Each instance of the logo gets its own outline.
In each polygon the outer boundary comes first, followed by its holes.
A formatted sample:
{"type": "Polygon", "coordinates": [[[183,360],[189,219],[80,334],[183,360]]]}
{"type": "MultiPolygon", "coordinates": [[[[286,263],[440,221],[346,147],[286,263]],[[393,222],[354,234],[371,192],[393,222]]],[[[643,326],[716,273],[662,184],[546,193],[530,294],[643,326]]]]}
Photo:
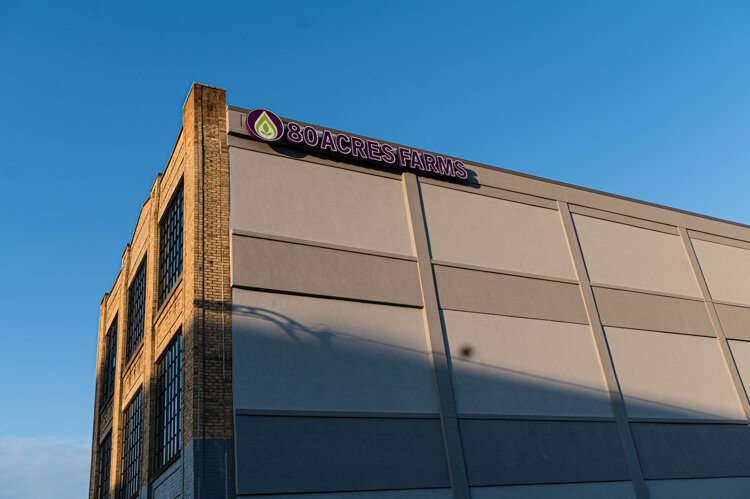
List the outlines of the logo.
{"type": "Polygon", "coordinates": [[[272,112],[264,109],[256,109],[249,112],[245,124],[247,131],[254,137],[260,140],[270,142],[280,140],[284,133],[284,126],[280,118],[272,112]]]}
{"type": "Polygon", "coordinates": [[[283,122],[274,112],[263,109],[254,109],[245,116],[244,127],[253,139],[266,142],[275,142],[283,138],[283,143],[290,146],[311,150],[323,155],[341,158],[359,163],[364,162],[390,169],[408,171],[421,175],[433,176],[453,180],[468,180],[470,171],[461,160],[403,146],[396,145],[346,133],[290,121],[283,122]]]}

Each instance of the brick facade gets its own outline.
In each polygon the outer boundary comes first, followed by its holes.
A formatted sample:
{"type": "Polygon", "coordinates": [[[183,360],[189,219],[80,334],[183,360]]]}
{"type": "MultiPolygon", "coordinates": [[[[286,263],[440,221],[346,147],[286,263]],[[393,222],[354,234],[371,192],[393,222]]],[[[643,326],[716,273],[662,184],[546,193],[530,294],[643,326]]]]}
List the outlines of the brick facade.
{"type": "Polygon", "coordinates": [[[140,481],[141,498],[150,496],[149,487],[165,481],[165,475],[182,474],[181,480],[169,479],[171,498],[177,483],[181,483],[182,497],[222,497],[230,491],[221,494],[201,477],[211,476],[214,483],[234,482],[224,478],[231,473],[225,464],[233,461],[231,441],[233,435],[231,377],[231,329],[229,267],[229,176],[225,90],[194,83],[183,108],[183,125],[172,154],[163,173],[158,175],[142,208],[131,241],[125,248],[121,269],[110,292],[105,294],[101,302],[89,498],[97,498],[99,443],[112,428],[112,457],[110,497],[114,497],[120,484],[122,449],[122,411],[138,389],[143,393],[140,481]],[[153,399],[155,384],[155,363],[174,336],[181,332],[183,336],[182,456],[167,470],[154,470],[155,405],[153,399]],[[180,182],[184,190],[183,267],[181,278],[160,307],[158,298],[159,252],[159,222],[180,182]],[[145,324],[143,340],[129,360],[125,360],[128,306],[128,288],[136,271],[145,257],[147,262],[145,324]],[[104,408],[99,397],[106,331],[116,315],[118,322],[117,361],[114,395],[104,408]],[[216,445],[223,450],[209,461],[196,456],[196,450],[216,445]],[[215,461],[217,469],[207,469],[215,461]]]}

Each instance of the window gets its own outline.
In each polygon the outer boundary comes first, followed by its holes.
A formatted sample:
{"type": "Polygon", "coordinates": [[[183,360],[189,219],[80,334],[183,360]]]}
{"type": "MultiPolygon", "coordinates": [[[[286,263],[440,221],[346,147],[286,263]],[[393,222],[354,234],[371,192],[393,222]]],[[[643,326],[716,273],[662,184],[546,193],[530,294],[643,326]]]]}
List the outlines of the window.
{"type": "Polygon", "coordinates": [[[112,441],[111,436],[111,432],[109,432],[99,445],[98,478],[97,492],[96,499],[109,499],[110,483],[111,453],[111,447],[112,441]]]}
{"type": "Polygon", "coordinates": [[[140,389],[123,412],[122,449],[121,476],[121,486],[119,499],[129,499],[135,496],[139,493],[139,482],[141,443],[141,393],[140,389]]]}
{"type": "Polygon", "coordinates": [[[118,319],[116,315],[106,334],[105,341],[105,350],[104,363],[102,367],[101,390],[101,409],[107,404],[113,395],[115,378],[117,341],[118,319]]]}
{"type": "Polygon", "coordinates": [[[172,198],[160,224],[159,299],[159,306],[163,303],[175,285],[182,271],[183,257],[183,186],[180,185],[172,198]]]}
{"type": "Polygon", "coordinates": [[[140,344],[143,337],[144,329],[145,298],[146,288],[146,259],[144,259],[136,273],[128,292],[128,310],[127,333],[126,360],[129,360],[131,356],[140,344]]]}
{"type": "Polygon", "coordinates": [[[155,452],[156,462],[156,469],[160,470],[170,463],[173,458],[178,454],[181,448],[181,399],[182,377],[182,337],[178,335],[157,363],[156,370],[156,448],[155,452]]]}

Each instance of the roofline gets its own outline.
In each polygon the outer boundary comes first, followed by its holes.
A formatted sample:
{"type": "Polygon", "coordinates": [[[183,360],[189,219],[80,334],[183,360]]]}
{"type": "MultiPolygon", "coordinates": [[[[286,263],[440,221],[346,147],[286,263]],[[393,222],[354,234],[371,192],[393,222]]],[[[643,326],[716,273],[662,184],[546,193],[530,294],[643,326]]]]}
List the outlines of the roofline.
{"type": "MultiPolygon", "coordinates": [[[[450,156],[474,167],[478,167],[490,171],[500,172],[542,182],[550,183],[554,185],[575,189],[582,191],[656,208],[667,210],[681,214],[693,216],[716,222],[725,223],[750,230],[750,225],[734,221],[695,212],[626,196],[564,182],[552,179],[474,161],[457,156],[450,156]]],[[[419,148],[389,141],[385,141],[371,137],[332,128],[322,125],[293,120],[299,124],[323,127],[334,132],[345,133],[365,139],[377,140],[398,146],[407,147],[422,152],[428,152],[432,154],[440,154],[433,151],[429,151],[419,148]]],[[[227,105],[228,110],[246,113],[253,110],[231,105],[227,105]]],[[[468,184],[483,185],[476,182],[468,181],[468,184]]],[[[281,117],[286,121],[292,119],[281,117]]]]}

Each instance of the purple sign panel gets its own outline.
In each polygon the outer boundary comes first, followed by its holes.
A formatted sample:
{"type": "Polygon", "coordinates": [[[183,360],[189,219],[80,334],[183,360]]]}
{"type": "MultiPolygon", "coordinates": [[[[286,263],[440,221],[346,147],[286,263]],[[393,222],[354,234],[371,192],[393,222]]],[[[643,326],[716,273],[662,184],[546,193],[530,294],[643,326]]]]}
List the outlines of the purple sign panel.
{"type": "Polygon", "coordinates": [[[318,151],[327,154],[346,157],[352,160],[378,164],[387,167],[458,180],[468,179],[468,171],[462,161],[410,148],[358,137],[342,132],[336,132],[307,125],[302,125],[292,121],[283,122],[279,117],[270,111],[262,109],[255,109],[249,113],[245,122],[245,128],[255,139],[270,142],[277,141],[283,137],[288,144],[318,151]]]}

